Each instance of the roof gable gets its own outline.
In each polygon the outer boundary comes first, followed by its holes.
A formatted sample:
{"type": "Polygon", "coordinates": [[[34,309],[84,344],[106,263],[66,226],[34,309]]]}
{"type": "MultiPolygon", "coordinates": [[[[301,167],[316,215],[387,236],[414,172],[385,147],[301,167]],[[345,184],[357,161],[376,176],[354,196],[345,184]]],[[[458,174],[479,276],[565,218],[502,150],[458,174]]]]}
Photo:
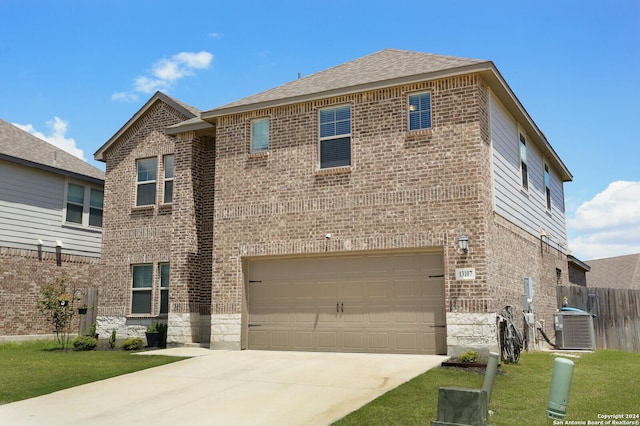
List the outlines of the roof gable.
{"type": "Polygon", "coordinates": [[[81,159],[5,121],[0,119],[0,159],[37,168],[102,184],[105,177],[104,172],[81,159]]]}
{"type": "Polygon", "coordinates": [[[200,110],[171,97],[159,91],[157,91],[111,138],[94,153],[94,158],[99,161],[105,161],[104,155],[106,151],[114,145],[118,139],[122,136],[131,128],[158,102],[162,102],[176,110],[184,116],[186,120],[187,120],[200,116],[200,110]]]}

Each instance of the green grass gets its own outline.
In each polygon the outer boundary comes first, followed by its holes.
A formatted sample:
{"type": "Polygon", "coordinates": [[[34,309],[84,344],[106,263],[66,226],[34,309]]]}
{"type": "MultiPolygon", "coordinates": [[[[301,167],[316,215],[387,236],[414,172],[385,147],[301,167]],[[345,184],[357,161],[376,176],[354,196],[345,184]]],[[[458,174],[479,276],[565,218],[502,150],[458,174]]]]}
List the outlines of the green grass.
{"type": "MultiPolygon", "coordinates": [[[[574,369],[565,421],[599,421],[598,414],[640,414],[638,399],[640,392],[640,354],[615,351],[597,351],[593,353],[580,354],[580,358],[570,358],[574,363],[574,369]]],[[[355,412],[335,423],[339,426],[358,425],[429,425],[437,416],[438,391],[440,387],[482,388],[484,375],[467,372],[457,369],[436,368],[392,390],[355,412]]],[[[493,425],[552,425],[553,421],[545,416],[554,356],[547,352],[524,353],[517,365],[503,365],[499,368],[506,374],[496,376],[489,409],[495,413],[489,418],[493,425]]]]}
{"type": "Polygon", "coordinates": [[[0,375],[0,405],[54,392],[63,389],[177,361],[185,358],[150,355],[146,356],[137,356],[125,351],[87,351],[77,352],[70,350],[66,352],[57,350],[58,344],[52,341],[37,341],[33,342],[11,343],[0,344],[0,367],[2,371],[0,375]]]}

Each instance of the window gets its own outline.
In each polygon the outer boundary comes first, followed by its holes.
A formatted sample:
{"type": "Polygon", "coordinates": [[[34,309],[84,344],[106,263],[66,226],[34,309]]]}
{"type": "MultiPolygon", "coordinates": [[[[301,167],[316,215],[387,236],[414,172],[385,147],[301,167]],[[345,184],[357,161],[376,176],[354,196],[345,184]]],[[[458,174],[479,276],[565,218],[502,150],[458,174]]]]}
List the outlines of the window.
{"type": "Polygon", "coordinates": [[[351,166],[351,116],[350,105],[320,110],[320,168],[328,168],[346,166],[351,166]]]}
{"type": "Polygon", "coordinates": [[[175,155],[165,155],[164,158],[164,176],[163,199],[163,203],[167,204],[172,203],[173,189],[174,167],[175,155]]]}
{"type": "Polygon", "coordinates": [[[428,91],[424,93],[409,95],[408,109],[409,119],[409,130],[411,131],[415,130],[430,129],[432,124],[431,121],[431,95],[428,91]]]}
{"type": "Polygon", "coordinates": [[[157,158],[149,158],[137,160],[137,187],[136,206],[152,205],[155,204],[156,198],[156,184],[157,162],[157,158]]]}
{"type": "Polygon", "coordinates": [[[545,162],[544,167],[544,178],[545,190],[546,206],[547,210],[551,210],[552,205],[551,200],[550,180],[550,176],[549,167],[545,162]]]}
{"type": "Polygon", "coordinates": [[[82,224],[83,213],[84,205],[84,194],[85,190],[84,186],[68,183],[67,194],[66,221],[73,223],[82,224]]]}
{"type": "Polygon", "coordinates": [[[526,146],[526,138],[521,134],[519,135],[520,143],[520,157],[521,169],[522,187],[524,190],[528,190],[528,175],[527,166],[526,151],[527,153],[526,146]]]}
{"type": "Polygon", "coordinates": [[[153,265],[149,264],[147,265],[133,265],[132,270],[132,293],[131,314],[151,314],[152,306],[153,271],[153,265]]]}
{"type": "Polygon", "coordinates": [[[102,190],[72,183],[68,183],[67,188],[67,197],[65,217],[65,222],[85,226],[102,227],[103,205],[103,200],[104,194],[102,190]]]}
{"type": "Polygon", "coordinates": [[[269,133],[270,123],[269,118],[262,118],[260,119],[256,119],[251,121],[251,153],[265,151],[269,150],[269,133]]]}
{"type": "Polygon", "coordinates": [[[160,266],[160,314],[167,314],[169,306],[169,291],[170,269],[170,265],[167,263],[161,263],[160,266]]]}
{"type": "Polygon", "coordinates": [[[102,227],[103,215],[103,207],[104,195],[103,191],[98,190],[91,188],[90,193],[89,221],[90,226],[102,227]]]}

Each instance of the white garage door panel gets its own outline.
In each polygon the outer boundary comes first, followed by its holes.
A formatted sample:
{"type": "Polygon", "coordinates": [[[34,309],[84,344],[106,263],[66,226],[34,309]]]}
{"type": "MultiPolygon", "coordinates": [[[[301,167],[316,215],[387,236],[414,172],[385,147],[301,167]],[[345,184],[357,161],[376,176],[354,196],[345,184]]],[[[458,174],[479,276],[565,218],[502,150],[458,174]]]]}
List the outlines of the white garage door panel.
{"type": "Polygon", "coordinates": [[[444,281],[442,277],[442,253],[401,253],[392,254],[329,256],[325,257],[250,261],[248,267],[248,340],[250,349],[273,349],[326,351],[412,353],[446,353],[445,329],[433,326],[444,324],[444,281]]]}

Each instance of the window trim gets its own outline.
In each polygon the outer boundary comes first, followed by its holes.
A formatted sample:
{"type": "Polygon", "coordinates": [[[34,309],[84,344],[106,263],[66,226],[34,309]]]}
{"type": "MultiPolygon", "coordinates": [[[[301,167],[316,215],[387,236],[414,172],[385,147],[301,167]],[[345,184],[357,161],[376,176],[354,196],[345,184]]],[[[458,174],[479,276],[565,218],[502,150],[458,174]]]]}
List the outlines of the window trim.
{"type": "Polygon", "coordinates": [[[150,156],[148,157],[136,158],[135,161],[136,180],[135,178],[136,186],[136,191],[134,203],[134,207],[144,207],[155,206],[157,202],[158,190],[157,192],[158,178],[158,162],[157,156],[150,156]],[[142,181],[138,180],[139,176],[139,165],[141,161],[151,159],[155,160],[155,164],[156,168],[155,173],[155,180],[150,180],[142,181]],[[138,200],[139,190],[141,185],[149,185],[154,184],[154,199],[152,203],[144,204],[138,204],[138,200]]]}
{"type": "Polygon", "coordinates": [[[131,264],[130,271],[131,276],[130,285],[130,290],[131,300],[129,308],[129,314],[133,316],[152,316],[154,309],[154,272],[153,263],[141,263],[137,264],[131,264]],[[134,271],[136,267],[150,267],[151,271],[151,286],[139,287],[138,288],[134,287],[136,274],[135,275],[134,271]],[[137,292],[141,293],[144,292],[150,292],[150,304],[148,312],[133,312],[134,304],[134,294],[137,292]]]}
{"type": "MultiPolygon", "coordinates": [[[[406,98],[406,102],[407,132],[418,132],[430,130],[433,128],[433,102],[432,91],[426,89],[426,91],[407,93],[406,98]],[[421,96],[423,95],[429,95],[429,123],[428,127],[420,127],[412,129],[411,126],[411,116],[412,112],[416,112],[411,110],[411,97],[416,96],[421,96]]],[[[421,108],[418,112],[422,111],[421,108]]]]}
{"type": "Polygon", "coordinates": [[[529,186],[529,177],[527,159],[527,138],[523,131],[520,130],[518,133],[519,136],[518,141],[518,151],[520,162],[521,190],[528,192],[529,186]]]}
{"type": "Polygon", "coordinates": [[[129,292],[130,302],[128,308],[128,312],[127,316],[132,317],[163,317],[168,316],[170,291],[170,279],[171,273],[170,262],[158,262],[154,263],[146,262],[134,263],[130,265],[130,277],[129,292]],[[151,276],[151,286],[141,287],[134,287],[134,280],[136,275],[134,271],[136,267],[146,267],[150,268],[151,276]],[[134,292],[145,292],[150,293],[150,304],[148,312],[133,312],[134,304],[134,292]],[[163,267],[168,267],[168,281],[166,286],[163,286],[162,278],[163,276],[162,271],[163,267]],[[166,291],[167,305],[167,312],[162,312],[162,295],[166,291]]]}
{"type": "Polygon", "coordinates": [[[64,189],[64,200],[62,212],[62,224],[66,226],[75,227],[79,227],[89,229],[101,230],[103,226],[93,225],[90,224],[91,214],[91,209],[97,209],[104,213],[104,188],[90,184],[91,183],[70,179],[66,179],[64,189]],[[68,198],[69,196],[69,185],[74,185],[83,188],[83,197],[81,222],[68,221],[67,218],[68,206],[70,203],[79,207],[82,204],[75,202],[70,202],[68,198]],[[103,203],[102,207],[96,207],[91,205],[91,195],[92,191],[96,191],[102,193],[103,199],[103,203]]]}
{"type": "MultiPolygon", "coordinates": [[[[353,109],[351,103],[334,105],[321,108],[317,110],[317,116],[318,146],[317,150],[318,156],[317,170],[321,171],[335,169],[350,169],[353,165],[353,139],[352,135],[353,129],[353,115],[352,113],[353,109]],[[322,166],[322,142],[341,139],[348,139],[349,147],[349,155],[348,164],[325,167],[322,166]],[[322,132],[321,130],[322,124],[326,124],[321,122],[321,115],[323,111],[336,110],[347,107],[349,110],[349,133],[337,133],[330,136],[322,136],[322,132]]],[[[339,120],[333,120],[334,125],[339,120]]]]}
{"type": "Polygon", "coordinates": [[[552,204],[551,181],[551,176],[549,163],[545,160],[543,163],[543,169],[544,191],[544,197],[546,209],[549,213],[552,209],[552,204]]]}
{"type": "Polygon", "coordinates": [[[170,278],[171,274],[170,262],[159,262],[158,265],[158,291],[159,295],[158,300],[158,311],[159,315],[168,315],[169,311],[170,278]],[[168,269],[168,274],[166,286],[163,286],[162,278],[163,276],[162,269],[165,265],[168,269]],[[166,292],[167,306],[167,311],[163,313],[163,309],[162,298],[163,292],[166,292]]]}
{"type": "Polygon", "coordinates": [[[163,183],[162,186],[162,204],[168,205],[173,203],[174,185],[173,185],[175,173],[175,154],[169,154],[163,155],[162,160],[163,183]],[[166,161],[167,157],[173,157],[173,165],[172,170],[171,177],[167,177],[167,172],[166,161]],[[166,192],[167,183],[171,182],[171,200],[167,201],[166,196],[167,190],[166,192]]]}
{"type": "Polygon", "coordinates": [[[254,118],[250,120],[250,131],[249,152],[250,154],[267,153],[271,148],[271,128],[270,117],[267,116],[263,117],[254,118]],[[262,123],[266,122],[267,126],[266,143],[266,147],[262,148],[254,146],[254,136],[257,136],[254,132],[254,124],[262,123]]]}

